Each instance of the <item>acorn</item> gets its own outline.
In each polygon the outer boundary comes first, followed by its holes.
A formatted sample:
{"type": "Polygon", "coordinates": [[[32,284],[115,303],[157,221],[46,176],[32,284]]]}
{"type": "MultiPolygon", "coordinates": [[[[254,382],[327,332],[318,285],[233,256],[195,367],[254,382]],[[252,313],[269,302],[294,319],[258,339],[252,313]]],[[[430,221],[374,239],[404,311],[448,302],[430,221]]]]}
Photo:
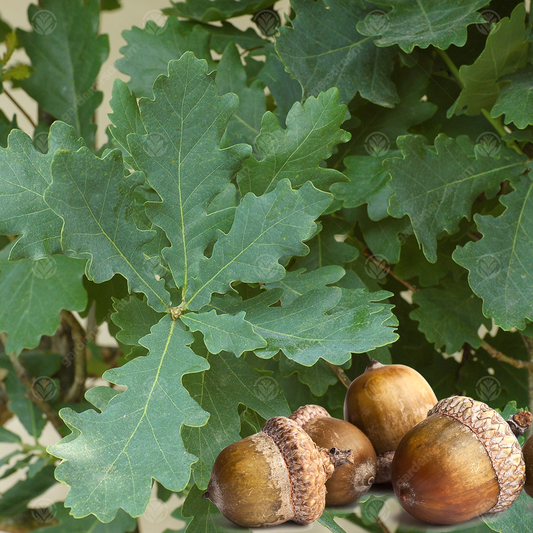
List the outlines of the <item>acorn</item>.
{"type": "Polygon", "coordinates": [[[299,425],[291,419],[283,417],[274,417],[267,421],[260,432],[236,442],[223,449],[216,459],[204,498],[211,500],[228,520],[242,527],[274,526],[290,520],[300,524],[310,524],[319,518],[325,508],[326,480],[333,475],[336,466],[347,463],[350,451],[334,449],[328,451],[318,447],[299,425]]]}
{"type": "Polygon", "coordinates": [[[384,365],[372,359],[364,372],[351,383],[346,395],[344,407],[344,419],[359,428],[370,440],[377,454],[378,465],[375,483],[390,482],[390,468],[395,449],[405,434],[414,426],[426,418],[427,413],[438,401],[430,385],[417,371],[407,366],[399,364],[384,365]]]}
{"type": "Polygon", "coordinates": [[[376,454],[370,441],[361,430],[346,421],[333,418],[323,407],[316,405],[305,405],[296,410],[289,418],[297,422],[318,446],[327,449],[334,448],[351,450],[349,458],[351,464],[342,465],[337,468],[334,475],[326,482],[326,505],[345,505],[355,501],[369,490],[375,479],[377,464],[376,454]]]}
{"type": "Polygon", "coordinates": [[[417,519],[434,524],[452,524],[470,519],[488,512],[494,513],[506,510],[520,494],[525,481],[525,468],[520,446],[508,423],[494,410],[485,404],[467,397],[456,396],[442,400],[430,410],[426,419],[407,432],[397,448],[392,463],[392,484],[399,502],[406,511],[417,519]]]}

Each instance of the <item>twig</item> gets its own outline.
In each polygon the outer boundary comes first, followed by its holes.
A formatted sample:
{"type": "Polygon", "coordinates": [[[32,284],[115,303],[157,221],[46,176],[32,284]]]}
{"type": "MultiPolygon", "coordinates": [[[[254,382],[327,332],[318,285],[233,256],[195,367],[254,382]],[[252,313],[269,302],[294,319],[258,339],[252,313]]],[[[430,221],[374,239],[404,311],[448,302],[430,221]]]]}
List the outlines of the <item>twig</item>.
{"type": "Polygon", "coordinates": [[[85,331],[74,315],[70,311],[62,310],[61,315],[62,319],[70,326],[74,348],[74,380],[64,399],[66,403],[78,401],[83,393],[86,379],[86,335],[85,331]]]}
{"type": "Polygon", "coordinates": [[[390,533],[388,529],[379,517],[375,519],[377,523],[381,528],[383,532],[384,533],[390,533]]]}
{"type": "Polygon", "coordinates": [[[328,362],[328,364],[332,370],[337,376],[343,385],[347,388],[349,388],[351,381],[347,375],[345,373],[343,369],[338,366],[328,362]]]}
{"type": "MultiPolygon", "coordinates": [[[[55,411],[47,401],[41,400],[33,393],[33,386],[32,379],[27,370],[14,352],[8,355],[16,374],[27,390],[26,396],[45,414],[47,418],[54,426],[57,431],[61,434],[64,426],[63,422],[55,411]]],[[[7,337],[5,333],[0,333],[0,338],[5,348],[7,341],[7,337]]]]}
{"type": "Polygon", "coordinates": [[[13,103],[22,113],[28,120],[35,129],[37,126],[33,120],[29,115],[22,107],[14,98],[4,87],[4,92],[6,95],[13,103]]]}
{"type": "Polygon", "coordinates": [[[487,351],[491,357],[496,359],[507,363],[516,368],[523,369],[533,369],[533,362],[520,360],[515,359],[504,354],[490,345],[486,341],[482,340],[481,347],[487,351]]]}
{"type": "Polygon", "coordinates": [[[375,258],[371,251],[366,247],[363,254],[367,257],[375,264],[387,273],[393,277],[407,288],[413,293],[418,292],[418,289],[405,280],[396,275],[392,269],[385,263],[375,258]]]}

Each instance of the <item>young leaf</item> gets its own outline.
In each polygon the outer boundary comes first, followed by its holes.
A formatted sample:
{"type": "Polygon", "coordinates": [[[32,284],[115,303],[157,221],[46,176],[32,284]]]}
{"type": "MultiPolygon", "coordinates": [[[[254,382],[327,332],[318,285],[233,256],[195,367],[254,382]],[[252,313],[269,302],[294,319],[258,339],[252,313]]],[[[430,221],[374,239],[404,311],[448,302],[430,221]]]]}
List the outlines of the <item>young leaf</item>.
{"type": "Polygon", "coordinates": [[[282,27],[276,42],[276,50],[289,72],[300,81],[306,96],[315,96],[331,87],[338,87],[340,94],[340,103],[348,103],[358,91],[363,98],[385,107],[393,107],[399,100],[395,87],[390,78],[396,53],[394,49],[377,48],[370,39],[359,33],[356,28],[357,22],[364,19],[366,12],[361,8],[359,3],[349,0],[324,0],[324,4],[305,0],[292,0],[292,6],[297,15],[292,22],[292,28],[282,27]]]}
{"type": "Polygon", "coordinates": [[[149,304],[157,311],[165,311],[170,304],[170,297],[164,286],[164,280],[156,280],[149,263],[142,252],[142,246],[154,238],[155,232],[138,230],[131,217],[134,189],[145,180],[141,172],[125,176],[122,156],[118,150],[110,151],[104,159],[98,158],[85,147],[76,152],[58,151],[52,163],[53,182],[45,192],[45,202],[64,220],[61,239],[62,248],[80,257],[88,258],[86,269],[86,276],[97,283],[109,280],[118,273],[127,278],[129,290],[146,294],[149,304]]]}
{"type": "Polygon", "coordinates": [[[102,101],[102,92],[94,90],[94,85],[99,71],[109,52],[108,35],[98,35],[100,4],[98,0],[41,0],[39,6],[29,5],[28,16],[35,30],[31,34],[19,29],[17,34],[32,62],[34,72],[29,78],[19,82],[25,91],[47,112],[55,118],[60,119],[74,127],[77,135],[84,138],[88,146],[93,146],[96,127],[93,118],[96,109],[102,101]]]}
{"type": "Polygon", "coordinates": [[[181,2],[172,2],[173,6],[167,10],[171,13],[178,16],[197,20],[202,22],[206,22],[222,20],[248,14],[253,14],[264,9],[269,7],[274,4],[276,0],[219,0],[215,3],[211,0],[185,0],[181,2]]]}
{"type": "Polygon", "coordinates": [[[235,358],[233,354],[221,353],[215,356],[207,356],[210,367],[207,371],[184,378],[184,384],[194,400],[206,411],[212,413],[205,426],[197,428],[184,428],[182,434],[187,450],[200,458],[193,466],[194,480],[199,488],[206,489],[215,459],[223,448],[240,439],[241,424],[238,409],[240,404],[247,406],[266,419],[276,416],[288,416],[291,411],[276,382],[271,383],[270,378],[263,377],[244,360],[235,358]],[[266,390],[264,384],[270,386],[266,390]]]}
{"type": "Polygon", "coordinates": [[[268,282],[277,281],[284,277],[286,271],[277,261],[282,257],[307,254],[308,248],[302,242],[312,235],[316,227],[314,221],[331,202],[331,195],[318,191],[310,182],[306,182],[299,190],[292,190],[288,179],[279,182],[275,190],[260,197],[251,193],[245,196],[237,208],[233,225],[228,234],[222,234],[215,244],[210,258],[202,257],[199,265],[198,274],[185,296],[187,308],[197,310],[209,303],[212,293],[226,293],[231,289],[230,285],[235,279],[246,283],[268,282]]]}
{"type": "Polygon", "coordinates": [[[504,83],[509,82],[510,84],[502,89],[491,112],[491,116],[495,118],[505,114],[505,124],[513,122],[518,128],[523,129],[529,125],[533,124],[533,66],[529,64],[526,68],[520,69],[514,73],[499,80],[504,83]]]}
{"type": "Polygon", "coordinates": [[[217,68],[216,83],[220,95],[231,92],[239,96],[239,106],[229,121],[226,134],[231,144],[244,142],[253,146],[261,127],[261,120],[266,110],[266,100],[262,81],[256,80],[248,87],[245,67],[242,65],[238,48],[231,42],[225,49],[217,68]]]}
{"type": "Polygon", "coordinates": [[[119,50],[124,55],[116,61],[116,68],[131,78],[128,84],[137,97],[145,96],[152,98],[152,86],[159,75],[166,74],[169,61],[180,57],[185,53],[190,51],[199,58],[207,60],[211,67],[214,66],[209,49],[209,33],[199,25],[193,25],[189,22],[181,21],[174,17],[169,17],[162,29],[149,19],[144,29],[134,27],[123,32],[124,38],[128,44],[119,50]]]}
{"type": "Polygon", "coordinates": [[[34,148],[31,138],[19,130],[13,131],[9,138],[9,147],[0,149],[0,233],[10,235],[21,235],[10,251],[10,261],[25,258],[34,260],[49,256],[61,250],[60,236],[62,224],[61,218],[51,210],[44,200],[44,192],[52,180],[50,168],[53,156],[58,149],[75,151],[84,146],[83,140],[77,139],[73,128],[57,120],[50,128],[47,143],[49,151],[45,154],[34,148]]]}
{"type": "Polygon", "coordinates": [[[340,128],[346,117],[346,106],[338,104],[339,94],[337,88],[332,88],[326,92],[321,94],[316,98],[310,96],[303,105],[297,102],[293,105],[286,118],[286,129],[282,129],[276,116],[271,111],[264,114],[261,125],[261,132],[256,141],[257,146],[262,155],[261,160],[251,157],[244,161],[243,167],[238,176],[238,183],[242,196],[251,191],[258,196],[274,190],[279,181],[286,178],[290,180],[293,187],[298,188],[309,180],[317,188],[327,190],[332,183],[345,180],[344,176],[337,170],[320,166],[331,154],[334,147],[338,144],[349,140],[350,134],[340,128]]]}
{"type": "Polygon", "coordinates": [[[431,45],[441,49],[447,49],[451,44],[461,47],[467,42],[467,25],[484,23],[485,19],[475,11],[487,4],[490,0],[429,0],[415,2],[408,0],[376,0],[374,4],[393,7],[389,14],[372,12],[369,16],[357,24],[357,28],[362,34],[371,36],[382,35],[375,41],[376,45],[385,47],[397,44],[407,53],[411,53],[415,46],[426,48],[431,45]]]}
{"type": "Polygon", "coordinates": [[[476,333],[482,324],[490,330],[492,322],[482,315],[482,302],[472,292],[466,282],[454,282],[445,279],[443,288],[432,287],[421,290],[413,295],[413,301],[418,307],[409,314],[410,318],[419,322],[419,330],[424,333],[429,342],[434,343],[437,349],[443,348],[448,355],[460,350],[464,343],[468,342],[473,348],[480,348],[482,340],[476,333]]]}
{"type": "MultiPolygon", "coordinates": [[[[47,524],[46,526],[35,530],[31,533],[123,533],[136,531],[137,521],[122,510],[119,510],[115,519],[111,522],[107,524],[103,524],[96,518],[92,516],[81,519],[76,519],[69,515],[68,511],[60,501],[47,509],[47,514],[43,515],[45,519],[49,517],[56,519],[59,523],[52,525],[47,524]]],[[[39,512],[38,510],[32,510],[35,514],[39,512]]],[[[40,520],[45,523],[47,520],[40,520]]]]}
{"type": "Polygon", "coordinates": [[[527,320],[533,320],[533,275],[530,266],[533,262],[532,239],[530,229],[533,222],[533,170],[526,176],[522,177],[513,187],[513,192],[500,198],[500,202],[507,208],[503,214],[498,217],[474,215],[474,219],[483,238],[476,242],[470,242],[463,247],[458,247],[453,254],[453,259],[459,264],[469,270],[469,283],[474,293],[483,298],[483,313],[487,316],[493,318],[496,324],[507,330],[516,327],[523,330],[527,320]]]}
{"type": "Polygon", "coordinates": [[[497,99],[501,84],[500,78],[524,66],[527,62],[530,45],[527,39],[527,33],[525,23],[525,11],[524,4],[520,3],[513,11],[510,18],[505,17],[494,26],[487,38],[484,50],[472,65],[463,65],[459,70],[459,75],[464,87],[455,103],[448,111],[447,116],[460,113],[466,108],[466,114],[471,115],[479,114],[482,109],[490,110],[497,99]]]}
{"type": "Polygon", "coordinates": [[[183,375],[206,370],[209,365],[205,359],[195,354],[188,346],[195,339],[179,322],[167,315],[139,342],[149,350],[149,356],[135,358],[119,369],[108,370],[103,377],[113,383],[127,386],[126,391],[113,397],[102,414],[91,409],[79,414],[70,409],[62,409],[59,414],[74,433],[50,448],[48,452],[64,460],[56,469],[56,478],[72,487],[64,504],[72,509],[71,514],[78,519],[93,513],[102,522],[110,522],[121,507],[132,516],[141,516],[149,502],[153,477],[169,489],[175,491],[183,490],[188,483],[192,463],[197,459],[185,451],[181,435],[182,425],[199,427],[206,423],[207,415],[191,398],[181,382],[183,375]],[[131,496],[124,500],[125,492],[131,496]]]}
{"type": "Polygon", "coordinates": [[[53,335],[59,326],[61,309],[80,311],[84,309],[87,303],[87,296],[82,280],[85,265],[83,261],[61,255],[57,255],[37,261],[24,259],[12,262],[7,259],[9,248],[0,251],[0,294],[2,294],[2,305],[0,309],[0,331],[6,332],[8,338],[5,348],[7,353],[20,354],[24,348],[35,348],[43,335],[53,335]]]}
{"type": "Polygon", "coordinates": [[[231,225],[235,211],[233,207],[224,207],[208,213],[207,208],[214,197],[226,188],[242,161],[251,151],[249,146],[241,144],[222,150],[220,146],[221,138],[228,121],[237,107],[239,101],[235,95],[229,94],[219,97],[212,76],[207,75],[207,65],[205,61],[196,59],[190,51],[177,60],[169,63],[169,76],[160,76],[154,85],[155,100],[141,99],[140,104],[141,115],[148,134],[143,136],[135,134],[128,135],[129,150],[136,164],[146,175],[150,185],[158,194],[163,202],[150,202],[146,208],[151,221],[166,232],[172,246],[164,252],[176,284],[185,293],[189,279],[197,273],[200,261],[208,244],[216,239],[217,230],[227,231],[231,225]]]}
{"type": "Polygon", "coordinates": [[[469,218],[472,204],[478,195],[506,180],[516,180],[524,171],[523,158],[515,152],[505,147],[499,147],[488,155],[481,145],[476,145],[475,157],[470,157],[460,143],[441,133],[435,140],[435,149],[426,145],[424,139],[418,136],[405,136],[398,138],[397,142],[404,159],[396,158],[385,160],[384,166],[392,176],[389,186],[395,193],[390,200],[389,213],[398,219],[407,214],[411,220],[414,232],[424,251],[425,255],[430,262],[436,262],[437,237],[442,230],[452,234],[458,230],[458,224],[463,217],[469,218]]]}

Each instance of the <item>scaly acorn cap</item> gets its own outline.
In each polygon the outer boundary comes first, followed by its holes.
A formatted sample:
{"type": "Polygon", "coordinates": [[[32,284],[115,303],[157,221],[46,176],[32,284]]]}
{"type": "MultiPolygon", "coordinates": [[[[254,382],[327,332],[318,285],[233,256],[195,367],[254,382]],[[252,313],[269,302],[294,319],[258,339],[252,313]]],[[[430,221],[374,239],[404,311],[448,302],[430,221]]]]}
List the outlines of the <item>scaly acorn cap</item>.
{"type": "Polygon", "coordinates": [[[309,404],[300,407],[288,417],[295,421],[303,428],[307,423],[316,418],[322,417],[331,418],[331,416],[326,409],[320,406],[316,405],[309,404]]]}
{"type": "Polygon", "coordinates": [[[288,469],[291,486],[292,502],[294,513],[293,522],[305,525],[316,521],[321,515],[325,507],[326,488],[325,483],[334,472],[335,467],[348,462],[349,451],[333,449],[329,451],[318,447],[299,425],[293,420],[283,417],[273,417],[266,422],[261,431],[272,438],[282,454],[288,469]]]}
{"type": "Polygon", "coordinates": [[[454,396],[440,401],[428,412],[428,416],[438,413],[454,419],[466,426],[473,432],[484,447],[490,459],[497,478],[500,490],[497,502],[488,512],[494,513],[506,510],[519,496],[525,482],[525,466],[520,446],[508,423],[494,410],[484,403],[462,396],[454,396]]]}

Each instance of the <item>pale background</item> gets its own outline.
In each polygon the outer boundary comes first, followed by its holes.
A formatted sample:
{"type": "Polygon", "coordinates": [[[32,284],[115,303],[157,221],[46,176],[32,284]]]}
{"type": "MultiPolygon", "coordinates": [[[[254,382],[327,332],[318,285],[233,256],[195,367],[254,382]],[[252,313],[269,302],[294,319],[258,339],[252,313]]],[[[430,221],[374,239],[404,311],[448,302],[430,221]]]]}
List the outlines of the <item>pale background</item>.
{"type": "MultiPolygon", "coordinates": [[[[117,77],[127,81],[129,78],[114,68],[114,63],[120,56],[119,49],[126,44],[120,32],[133,26],[144,27],[148,18],[153,18],[154,11],[170,5],[169,0],[122,0],[123,9],[110,12],[104,12],[101,18],[101,33],[109,34],[110,46],[110,55],[100,71],[106,74],[105,78],[97,82],[98,89],[104,91],[104,101],[97,111],[97,147],[106,142],[105,129],[110,122],[107,115],[112,111],[109,105],[113,81],[117,77]]],[[[180,521],[172,518],[170,514],[178,504],[179,500],[174,494],[166,504],[160,501],[154,496],[141,520],[141,533],[159,533],[168,528],[179,529],[184,524],[180,521]]],[[[0,14],[13,27],[18,27],[28,31],[32,29],[27,19],[27,7],[31,2],[24,0],[11,1],[3,0],[0,5],[0,14]]],[[[391,533],[394,532],[400,520],[405,525],[423,525],[408,516],[392,497],[381,510],[380,517],[391,533]]],[[[58,484],[30,504],[30,507],[47,507],[53,503],[64,499],[68,491],[68,487],[58,484]]],[[[29,122],[3,93],[0,97],[0,107],[9,119],[16,113],[19,127],[32,136],[33,128],[29,122]]],[[[320,525],[300,526],[290,524],[273,528],[255,530],[265,533],[306,532],[319,533],[329,531],[320,525]]],[[[37,121],[37,104],[20,89],[12,89],[10,92],[23,108],[37,121]]],[[[48,423],[39,442],[45,446],[55,443],[60,438],[52,426],[48,423]]],[[[6,423],[5,427],[23,436],[23,441],[32,444],[32,440],[15,417],[6,423]]],[[[364,531],[342,519],[337,519],[338,523],[349,533],[361,533],[364,531]]],[[[103,327],[99,333],[99,343],[110,345],[114,342],[103,327]]],[[[289,0],[284,0],[275,5],[281,16],[289,11],[289,0]]],[[[237,25],[243,28],[254,25],[250,16],[237,18],[237,25]]],[[[0,444],[0,458],[15,450],[14,445],[0,444]]],[[[14,481],[13,475],[8,482],[0,482],[0,492],[5,491],[14,481]]],[[[17,51],[14,60],[29,62],[23,51],[17,51]]],[[[435,531],[450,531],[451,527],[435,528],[435,531]]]]}

